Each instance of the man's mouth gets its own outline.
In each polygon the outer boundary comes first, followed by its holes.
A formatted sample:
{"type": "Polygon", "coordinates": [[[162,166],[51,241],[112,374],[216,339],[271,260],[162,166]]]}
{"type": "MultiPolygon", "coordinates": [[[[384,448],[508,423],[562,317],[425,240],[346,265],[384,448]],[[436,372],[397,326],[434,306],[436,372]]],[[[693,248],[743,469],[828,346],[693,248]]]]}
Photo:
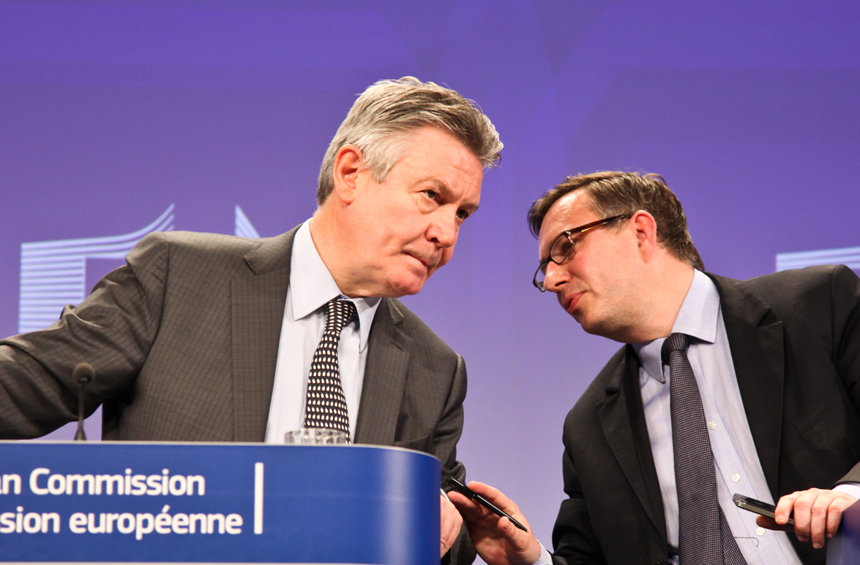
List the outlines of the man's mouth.
{"type": "Polygon", "coordinates": [[[431,258],[426,257],[422,255],[411,252],[407,252],[405,253],[420,262],[426,269],[430,270],[435,266],[436,262],[431,258]]]}
{"type": "Polygon", "coordinates": [[[568,313],[573,314],[584,292],[579,292],[566,297],[565,297],[563,301],[563,305],[565,309],[568,313]]]}

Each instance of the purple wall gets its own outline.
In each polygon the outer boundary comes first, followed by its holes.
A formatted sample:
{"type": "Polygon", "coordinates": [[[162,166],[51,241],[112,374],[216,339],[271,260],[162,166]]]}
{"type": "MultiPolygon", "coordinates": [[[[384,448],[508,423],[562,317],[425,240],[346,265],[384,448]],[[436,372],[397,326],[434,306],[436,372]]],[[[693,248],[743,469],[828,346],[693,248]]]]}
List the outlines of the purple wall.
{"type": "MultiPolygon", "coordinates": [[[[0,2],[0,336],[18,333],[22,243],[125,235],[143,229],[174,204],[174,228],[234,233],[237,204],[262,236],[284,232],[313,214],[316,177],[325,147],[357,94],[375,80],[409,75],[446,84],[478,102],[498,127],[506,147],[500,168],[486,174],[481,211],[464,226],[454,260],[418,295],[404,300],[466,359],[470,376],[465,432],[459,451],[471,478],[493,483],[517,501],[545,545],[561,498],[561,424],[566,413],[618,344],[585,334],[553,301],[530,287],[538,252],[524,220],[529,203],[568,174],[611,168],[661,173],[685,204],[694,239],[710,271],[742,278],[774,271],[777,253],[860,247],[856,172],[860,149],[860,5],[735,1],[702,5],[690,2],[444,1],[429,3],[328,1],[317,11],[307,2],[202,0],[128,2],[78,1],[0,2]]],[[[86,260],[85,286],[119,260],[99,255],[86,260]]]]}

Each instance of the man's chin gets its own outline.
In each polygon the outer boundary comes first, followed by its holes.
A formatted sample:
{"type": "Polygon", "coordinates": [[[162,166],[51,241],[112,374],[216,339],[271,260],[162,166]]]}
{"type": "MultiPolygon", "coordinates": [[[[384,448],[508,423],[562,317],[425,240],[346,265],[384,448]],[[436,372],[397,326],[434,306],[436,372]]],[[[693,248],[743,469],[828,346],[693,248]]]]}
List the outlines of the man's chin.
{"type": "Polygon", "coordinates": [[[590,323],[588,319],[574,313],[575,314],[571,314],[585,332],[592,335],[602,335],[600,326],[595,324],[590,323]]]}
{"type": "Polygon", "coordinates": [[[580,325],[585,332],[594,335],[599,335],[602,328],[599,320],[595,320],[591,317],[586,316],[582,309],[577,309],[570,313],[570,314],[580,325]]]}
{"type": "Polygon", "coordinates": [[[615,341],[621,343],[631,343],[629,340],[629,335],[625,328],[611,323],[606,320],[591,320],[585,319],[579,323],[586,333],[615,341]]]}
{"type": "Polygon", "coordinates": [[[587,320],[584,315],[582,309],[576,309],[573,311],[567,313],[572,317],[585,329],[585,325],[587,324],[587,320]]]}
{"type": "Polygon", "coordinates": [[[396,298],[401,296],[414,295],[421,291],[427,279],[426,278],[410,277],[404,280],[392,281],[389,286],[391,293],[387,296],[396,298]]]}

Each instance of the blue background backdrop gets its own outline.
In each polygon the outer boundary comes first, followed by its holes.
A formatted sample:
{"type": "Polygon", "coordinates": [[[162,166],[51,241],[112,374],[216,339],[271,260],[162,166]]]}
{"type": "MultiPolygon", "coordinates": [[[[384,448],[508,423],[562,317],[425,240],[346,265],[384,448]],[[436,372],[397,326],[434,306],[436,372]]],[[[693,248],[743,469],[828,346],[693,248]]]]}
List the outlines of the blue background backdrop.
{"type": "MultiPolygon", "coordinates": [[[[235,233],[234,209],[238,204],[261,236],[271,236],[290,229],[314,213],[316,177],[324,149],[358,93],[375,80],[410,75],[448,85],[478,102],[496,125],[506,146],[500,168],[486,174],[480,212],[464,225],[453,262],[436,274],[420,295],[403,300],[466,359],[470,377],[465,432],[458,451],[472,478],[496,485],[516,500],[546,545],[561,498],[561,424],[566,413],[618,344],[588,335],[549,297],[530,286],[538,251],[524,220],[529,203],[569,174],[618,169],[661,173],[686,206],[692,235],[709,271],[742,279],[774,271],[777,253],[859,247],[857,173],[860,148],[860,5],[854,2],[525,1],[323,2],[196,0],[119,2],[67,0],[0,2],[0,336],[18,333],[22,243],[123,235],[147,226],[173,204],[176,229],[235,233]]],[[[87,260],[87,286],[118,260],[87,260]]]]}

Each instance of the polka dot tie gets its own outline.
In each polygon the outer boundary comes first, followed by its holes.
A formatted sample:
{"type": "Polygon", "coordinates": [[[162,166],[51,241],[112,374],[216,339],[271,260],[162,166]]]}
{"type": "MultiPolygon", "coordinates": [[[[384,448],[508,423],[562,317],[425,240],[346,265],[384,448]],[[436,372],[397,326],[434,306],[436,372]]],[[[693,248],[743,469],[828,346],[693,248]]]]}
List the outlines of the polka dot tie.
{"type": "Polygon", "coordinates": [[[718,501],[714,462],[702,403],[694,373],[686,353],[689,340],[688,335],[676,333],[669,336],[664,343],[662,350],[663,362],[670,366],[670,399],[675,475],[679,509],[679,547],[680,565],[745,565],[745,561],[733,536],[718,501]]]}
{"type": "Polygon", "coordinates": [[[344,432],[350,442],[348,411],[339,375],[338,352],[338,345],[342,329],[355,316],[356,308],[352,302],[333,299],[326,304],[327,317],[325,329],[321,340],[314,354],[309,373],[305,419],[305,427],[313,427],[337,429],[344,432]]]}

